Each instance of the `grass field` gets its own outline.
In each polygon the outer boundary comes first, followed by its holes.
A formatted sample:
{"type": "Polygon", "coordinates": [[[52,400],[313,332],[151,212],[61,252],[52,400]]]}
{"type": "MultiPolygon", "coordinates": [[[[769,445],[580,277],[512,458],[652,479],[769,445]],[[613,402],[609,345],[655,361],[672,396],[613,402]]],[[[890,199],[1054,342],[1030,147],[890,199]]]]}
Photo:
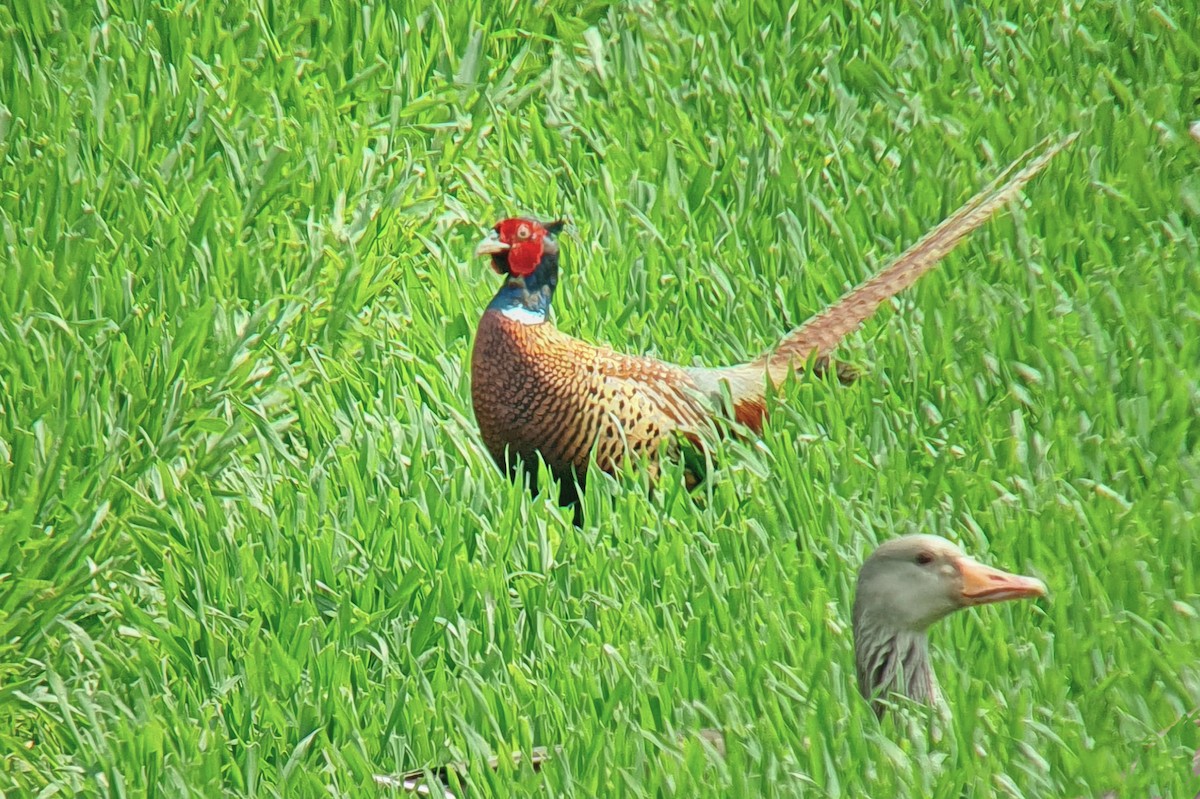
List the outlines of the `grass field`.
{"type": "Polygon", "coordinates": [[[0,9],[0,792],[8,796],[377,796],[373,776],[465,759],[482,796],[1184,797],[1200,790],[1192,759],[1200,730],[1200,148],[1185,131],[1200,111],[1200,12],[1193,2],[935,3],[901,12],[857,3],[588,4],[445,2],[435,6],[108,0],[83,5],[18,0],[0,9]],[[483,450],[470,408],[467,367],[473,328],[498,279],[470,252],[488,225],[513,213],[570,214],[557,323],[572,334],[688,364],[743,360],[896,255],[1035,142],[1077,130],[1081,136],[1007,212],[851,339],[841,356],[868,374],[853,387],[801,378],[781,397],[762,443],[728,443],[714,476],[692,500],[672,470],[652,496],[637,475],[590,480],[587,524],[505,482],[483,450]],[[935,663],[953,715],[934,736],[931,715],[915,707],[879,723],[855,691],[849,622],[855,570],[876,542],[916,530],[943,533],[991,564],[1044,577],[1050,599],[963,613],[934,629],[935,663]],[[483,769],[481,759],[559,742],[564,748],[545,773],[483,769]],[[715,763],[690,730],[723,728],[731,756],[715,763]]]}

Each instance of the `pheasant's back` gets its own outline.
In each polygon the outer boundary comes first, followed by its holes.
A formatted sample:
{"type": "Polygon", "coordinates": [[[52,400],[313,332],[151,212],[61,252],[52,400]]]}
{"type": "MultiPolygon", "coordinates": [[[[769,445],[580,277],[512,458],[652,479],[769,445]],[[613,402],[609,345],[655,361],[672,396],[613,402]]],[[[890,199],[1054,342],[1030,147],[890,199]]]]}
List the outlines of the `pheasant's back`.
{"type": "Polygon", "coordinates": [[[626,454],[655,456],[661,443],[678,432],[694,435],[706,426],[710,410],[686,371],[653,358],[628,356],[578,340],[558,331],[550,322],[528,326],[491,309],[482,317],[476,336],[472,358],[472,397],[475,414],[485,443],[496,462],[511,469],[521,462],[533,466],[539,453],[560,480],[581,479],[592,451],[600,468],[613,471],[626,454]],[[506,451],[517,459],[506,463],[506,451]]]}

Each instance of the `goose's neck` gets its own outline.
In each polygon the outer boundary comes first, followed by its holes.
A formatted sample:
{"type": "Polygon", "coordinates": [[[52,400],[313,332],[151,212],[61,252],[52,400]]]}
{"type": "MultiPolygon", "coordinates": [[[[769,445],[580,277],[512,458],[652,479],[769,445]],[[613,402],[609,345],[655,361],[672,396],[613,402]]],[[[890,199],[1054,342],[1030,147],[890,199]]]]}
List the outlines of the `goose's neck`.
{"type": "Polygon", "coordinates": [[[878,714],[882,714],[889,694],[897,693],[926,704],[937,704],[940,696],[938,685],[929,660],[928,639],[924,631],[899,630],[875,623],[868,617],[860,620],[855,629],[855,642],[858,679],[860,690],[878,714]]]}

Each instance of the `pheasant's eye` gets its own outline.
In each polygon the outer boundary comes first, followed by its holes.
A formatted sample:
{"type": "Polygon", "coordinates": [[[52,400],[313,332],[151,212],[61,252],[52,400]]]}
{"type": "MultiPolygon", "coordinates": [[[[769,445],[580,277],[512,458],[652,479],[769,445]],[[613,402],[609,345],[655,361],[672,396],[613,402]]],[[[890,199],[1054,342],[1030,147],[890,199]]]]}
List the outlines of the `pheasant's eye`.
{"type": "Polygon", "coordinates": [[[530,237],[531,233],[530,229],[528,225],[521,225],[517,231],[517,237],[522,240],[528,239],[530,237]]]}
{"type": "Polygon", "coordinates": [[[932,554],[928,552],[920,552],[916,557],[915,562],[919,565],[925,566],[933,562],[934,558],[932,554]]]}

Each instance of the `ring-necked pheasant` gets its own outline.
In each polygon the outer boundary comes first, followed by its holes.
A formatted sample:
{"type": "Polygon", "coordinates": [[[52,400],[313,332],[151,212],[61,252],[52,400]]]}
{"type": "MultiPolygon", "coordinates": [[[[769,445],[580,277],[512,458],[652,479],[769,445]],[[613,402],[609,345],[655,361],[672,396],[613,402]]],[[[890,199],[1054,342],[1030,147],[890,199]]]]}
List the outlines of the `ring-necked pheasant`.
{"type": "Polygon", "coordinates": [[[735,421],[755,432],[762,432],[767,383],[778,386],[792,369],[802,369],[811,361],[823,366],[836,346],[886,301],[931,269],[968,234],[986,221],[1075,138],[1074,134],[1048,148],[1013,175],[1026,155],[885,269],[844,295],[840,300],[786,335],[772,351],[749,363],[719,368],[681,367],[649,357],[627,355],[571,337],[556,328],[548,317],[558,277],[559,248],[555,237],[564,224],[517,217],[499,222],[475,250],[477,256],[490,256],[493,269],[506,279],[479,321],[472,356],[472,401],[484,442],[495,461],[512,475],[525,471],[534,480],[539,454],[562,485],[560,499],[564,505],[576,500],[591,455],[600,469],[613,472],[625,456],[648,456],[653,467],[664,443],[676,445],[681,437],[701,445],[722,409],[725,384],[735,421]]]}
{"type": "MultiPolygon", "coordinates": [[[[928,652],[928,630],[933,624],[959,610],[980,605],[1044,596],[1047,588],[1041,580],[992,568],[965,554],[957,545],[939,536],[919,534],[901,537],[882,544],[868,557],[859,571],[852,616],[856,670],[860,692],[878,716],[882,716],[897,695],[923,704],[938,705],[942,700],[928,652]]],[[[438,794],[453,799],[456,795],[445,788],[453,771],[461,784],[469,771],[465,763],[438,767],[428,772],[436,779],[432,788],[425,771],[413,771],[398,777],[376,776],[377,783],[426,795],[438,794]]],[[[724,758],[725,740],[720,730],[704,729],[695,733],[724,758]]],[[[527,761],[536,772],[553,756],[555,751],[540,746],[532,751],[527,761]]],[[[494,770],[500,766],[497,758],[487,764],[494,770]]],[[[517,765],[525,759],[515,755],[517,765]]]]}

